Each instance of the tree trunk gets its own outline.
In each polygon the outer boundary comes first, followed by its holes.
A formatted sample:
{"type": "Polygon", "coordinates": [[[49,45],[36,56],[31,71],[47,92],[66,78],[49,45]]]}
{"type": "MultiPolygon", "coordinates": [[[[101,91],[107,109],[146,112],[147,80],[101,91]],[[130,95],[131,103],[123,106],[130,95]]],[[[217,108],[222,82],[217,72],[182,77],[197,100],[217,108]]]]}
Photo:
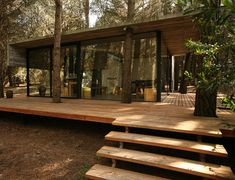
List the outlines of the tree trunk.
{"type": "Polygon", "coordinates": [[[185,59],[184,69],[183,71],[180,87],[180,93],[183,94],[187,94],[187,82],[188,84],[187,78],[184,73],[185,73],[185,72],[190,70],[190,66],[191,62],[190,53],[187,53],[185,59]]]}
{"type": "Polygon", "coordinates": [[[90,5],[89,0],[85,0],[84,5],[85,20],[86,24],[86,28],[89,28],[90,24],[89,19],[90,9],[90,5]]]}
{"type": "MultiPolygon", "coordinates": [[[[132,58],[132,48],[133,42],[132,40],[133,32],[132,28],[128,27],[126,29],[126,33],[124,47],[124,61],[122,64],[122,103],[130,103],[132,102],[131,93],[131,84],[132,78],[131,74],[132,58]]],[[[127,14],[127,22],[129,22],[129,23],[133,21],[135,12],[135,0],[128,0],[127,5],[128,9],[127,14]]]]}
{"type": "Polygon", "coordinates": [[[0,98],[4,98],[4,79],[3,64],[4,64],[3,61],[4,57],[3,59],[3,53],[4,51],[0,49],[0,98]]]}
{"type": "Polygon", "coordinates": [[[198,88],[196,91],[195,107],[194,114],[196,116],[203,116],[212,117],[216,117],[216,107],[217,93],[217,89],[216,89],[213,91],[206,90],[204,89],[198,88]]]}
{"type": "Polygon", "coordinates": [[[61,0],[55,0],[56,9],[55,16],[55,27],[54,40],[53,59],[53,102],[56,103],[60,103],[61,101],[61,88],[60,69],[60,59],[61,41],[61,20],[62,8],[62,4],[61,0]]]}
{"type": "MultiPolygon", "coordinates": [[[[4,80],[5,74],[4,69],[6,68],[4,68],[6,57],[6,39],[4,39],[8,36],[6,34],[7,30],[6,27],[9,27],[5,24],[8,24],[8,20],[7,22],[5,18],[0,19],[0,98],[4,98],[4,80]]],[[[1,12],[0,14],[1,16],[1,12]]]]}
{"type": "Polygon", "coordinates": [[[134,19],[135,13],[135,0],[128,0],[128,5],[127,3],[128,8],[127,17],[127,22],[131,23],[134,19]]]}
{"type": "MultiPolygon", "coordinates": [[[[4,98],[4,86],[3,83],[4,85],[2,73],[0,73],[0,98],[4,98]]],[[[1,69],[1,68],[0,67],[0,69],[1,69]]]]}
{"type": "Polygon", "coordinates": [[[122,102],[125,103],[131,103],[131,82],[132,78],[131,73],[132,55],[132,34],[133,36],[132,30],[131,28],[127,28],[126,33],[124,49],[125,49],[124,54],[123,70],[122,75],[122,102]]]}

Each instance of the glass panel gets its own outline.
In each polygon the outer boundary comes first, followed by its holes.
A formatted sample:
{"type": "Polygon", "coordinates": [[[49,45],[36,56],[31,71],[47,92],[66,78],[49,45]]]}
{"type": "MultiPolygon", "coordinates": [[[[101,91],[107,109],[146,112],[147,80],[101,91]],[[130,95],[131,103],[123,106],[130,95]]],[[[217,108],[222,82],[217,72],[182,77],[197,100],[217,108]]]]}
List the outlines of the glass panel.
{"type": "Polygon", "coordinates": [[[50,49],[48,48],[43,48],[41,49],[30,50],[29,53],[29,81],[30,95],[35,96],[50,96],[50,49]]]}
{"type": "Polygon", "coordinates": [[[133,49],[134,53],[132,67],[132,97],[133,101],[155,101],[156,99],[156,46],[156,42],[155,38],[146,38],[144,39],[136,39],[134,42],[133,49]]]}
{"type": "Polygon", "coordinates": [[[6,78],[7,76],[5,83],[5,91],[9,90],[13,90],[14,94],[14,96],[18,96],[21,95],[25,96],[26,92],[27,92],[26,75],[27,71],[25,67],[21,67],[9,66],[7,67],[7,71],[6,78]]]}
{"type": "Polygon", "coordinates": [[[82,98],[105,99],[120,100],[121,96],[121,65],[123,58],[123,52],[122,43],[118,42],[111,42],[113,43],[108,43],[89,45],[82,47],[82,71],[83,75],[82,86],[82,98]]]}
{"type": "Polygon", "coordinates": [[[170,85],[172,80],[171,79],[171,72],[172,74],[171,65],[172,61],[171,61],[167,47],[168,46],[164,43],[166,42],[162,40],[161,49],[161,62],[162,60],[161,67],[161,99],[163,100],[170,93],[171,89],[170,85]]]}
{"type": "Polygon", "coordinates": [[[76,54],[77,56],[77,50],[76,46],[66,46],[68,47],[63,47],[61,53],[61,62],[62,60],[61,66],[61,70],[60,74],[61,80],[61,96],[64,97],[77,97],[77,71],[78,67],[77,59],[76,54]]]}

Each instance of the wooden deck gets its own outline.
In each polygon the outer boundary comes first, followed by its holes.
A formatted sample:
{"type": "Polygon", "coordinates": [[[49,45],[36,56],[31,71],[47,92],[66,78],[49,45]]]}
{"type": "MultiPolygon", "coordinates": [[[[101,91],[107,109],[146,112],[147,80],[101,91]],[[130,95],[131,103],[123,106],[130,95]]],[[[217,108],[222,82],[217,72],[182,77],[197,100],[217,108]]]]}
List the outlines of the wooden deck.
{"type": "Polygon", "coordinates": [[[169,94],[170,95],[164,97],[163,99],[163,103],[171,104],[173,105],[185,107],[194,107],[195,99],[195,93],[182,94],[178,93],[173,93],[169,94]]]}
{"type": "Polygon", "coordinates": [[[218,110],[219,118],[193,117],[193,109],[187,99],[192,100],[188,97],[185,97],[185,103],[173,104],[165,103],[139,102],[135,102],[131,104],[123,104],[117,101],[93,100],[62,99],[63,103],[54,104],[50,98],[22,97],[15,97],[12,99],[0,99],[0,111],[26,114],[60,118],[94,122],[107,123],[124,126],[126,122],[132,127],[142,128],[141,127],[148,128],[149,127],[155,130],[167,130],[169,131],[203,135],[210,136],[220,137],[221,135],[220,129],[230,129],[235,127],[235,113],[222,110],[218,110]]]}

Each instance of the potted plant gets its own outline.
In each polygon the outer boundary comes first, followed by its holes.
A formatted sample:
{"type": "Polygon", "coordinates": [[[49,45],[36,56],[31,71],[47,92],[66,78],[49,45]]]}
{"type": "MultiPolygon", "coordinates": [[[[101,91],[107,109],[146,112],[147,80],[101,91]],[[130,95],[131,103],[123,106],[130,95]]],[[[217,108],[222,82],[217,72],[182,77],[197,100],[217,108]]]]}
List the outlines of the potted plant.
{"type": "Polygon", "coordinates": [[[9,98],[13,98],[13,91],[11,90],[7,90],[6,93],[6,97],[9,98]]]}
{"type": "Polygon", "coordinates": [[[40,85],[38,88],[39,94],[39,96],[45,96],[46,94],[46,87],[44,85],[40,85]]]}

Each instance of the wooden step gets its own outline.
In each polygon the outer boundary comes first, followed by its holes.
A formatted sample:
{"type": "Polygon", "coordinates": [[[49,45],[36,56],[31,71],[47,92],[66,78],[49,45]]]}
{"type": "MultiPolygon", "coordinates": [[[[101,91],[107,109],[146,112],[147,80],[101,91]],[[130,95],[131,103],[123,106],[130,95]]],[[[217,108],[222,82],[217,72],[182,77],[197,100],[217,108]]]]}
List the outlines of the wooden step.
{"type": "Polygon", "coordinates": [[[159,147],[169,148],[187,151],[205,154],[212,155],[220,157],[227,157],[227,152],[223,146],[223,145],[204,143],[198,142],[185,140],[162,137],[146,135],[130,133],[118,132],[111,131],[113,132],[111,132],[105,136],[105,139],[108,140],[122,142],[147,145],[159,147]]]}
{"type": "Polygon", "coordinates": [[[197,120],[193,119],[185,120],[173,119],[174,121],[161,117],[154,117],[148,118],[150,117],[143,118],[137,119],[139,118],[130,118],[127,117],[123,118],[118,118],[112,122],[112,125],[117,126],[130,127],[143,129],[147,129],[165,131],[181,133],[192,134],[196,135],[214,137],[219,138],[223,137],[221,132],[217,127],[212,124],[210,127],[206,126],[205,126],[209,121],[208,122],[204,124],[204,121],[200,122],[197,120]]]}
{"type": "Polygon", "coordinates": [[[144,174],[126,170],[110,167],[102,165],[96,164],[85,174],[86,178],[96,180],[167,180],[164,178],[158,177],[144,174]]]}
{"type": "Polygon", "coordinates": [[[154,154],[150,153],[137,151],[106,146],[103,146],[97,153],[97,155],[101,157],[124,161],[145,165],[161,168],[175,171],[190,174],[207,178],[216,179],[235,179],[235,177],[231,170],[231,168],[226,166],[218,165],[190,160],[163,155],[154,154]]]}

